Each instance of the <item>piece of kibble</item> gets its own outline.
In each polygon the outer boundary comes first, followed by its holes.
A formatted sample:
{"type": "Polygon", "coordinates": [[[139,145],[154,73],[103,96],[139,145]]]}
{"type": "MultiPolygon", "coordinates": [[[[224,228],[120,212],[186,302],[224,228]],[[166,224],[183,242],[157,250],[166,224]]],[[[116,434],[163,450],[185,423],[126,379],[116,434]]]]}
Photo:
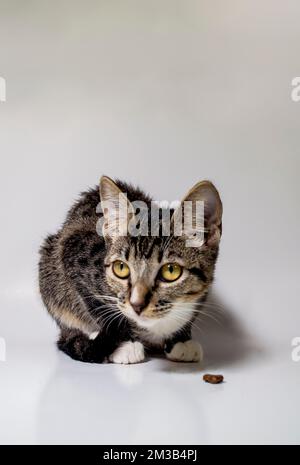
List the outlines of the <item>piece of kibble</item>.
{"type": "Polygon", "coordinates": [[[223,375],[210,374],[206,374],[203,376],[203,380],[208,383],[213,384],[217,384],[222,383],[224,379],[223,375]]]}

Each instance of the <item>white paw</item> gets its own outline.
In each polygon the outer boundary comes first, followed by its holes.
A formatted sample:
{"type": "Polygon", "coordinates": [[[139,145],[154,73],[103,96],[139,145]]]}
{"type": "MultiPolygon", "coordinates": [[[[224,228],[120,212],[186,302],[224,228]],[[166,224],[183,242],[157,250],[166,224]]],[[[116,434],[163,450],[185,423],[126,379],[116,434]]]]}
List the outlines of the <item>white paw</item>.
{"type": "Polygon", "coordinates": [[[136,342],[126,341],[121,344],[109,357],[109,361],[114,363],[125,364],[129,364],[138,363],[144,360],[145,356],[144,351],[144,346],[140,342],[136,342]]]}
{"type": "Polygon", "coordinates": [[[166,357],[171,360],[175,361],[184,362],[197,362],[202,361],[203,357],[203,350],[201,346],[197,341],[189,340],[185,342],[179,342],[175,344],[170,353],[166,353],[166,357]]]}

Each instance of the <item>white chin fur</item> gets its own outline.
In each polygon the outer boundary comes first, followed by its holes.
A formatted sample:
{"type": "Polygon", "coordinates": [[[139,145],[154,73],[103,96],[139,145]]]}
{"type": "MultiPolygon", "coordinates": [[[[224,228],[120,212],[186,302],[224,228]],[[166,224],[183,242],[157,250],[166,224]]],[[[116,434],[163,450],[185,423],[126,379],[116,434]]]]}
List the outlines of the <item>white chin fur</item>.
{"type": "Polygon", "coordinates": [[[164,316],[160,318],[150,319],[144,318],[137,316],[133,310],[128,315],[128,317],[135,321],[136,324],[140,327],[148,330],[149,336],[149,340],[152,339],[154,343],[158,343],[167,337],[176,332],[192,319],[194,309],[190,304],[185,308],[181,303],[178,307],[175,303],[168,313],[164,316]]]}

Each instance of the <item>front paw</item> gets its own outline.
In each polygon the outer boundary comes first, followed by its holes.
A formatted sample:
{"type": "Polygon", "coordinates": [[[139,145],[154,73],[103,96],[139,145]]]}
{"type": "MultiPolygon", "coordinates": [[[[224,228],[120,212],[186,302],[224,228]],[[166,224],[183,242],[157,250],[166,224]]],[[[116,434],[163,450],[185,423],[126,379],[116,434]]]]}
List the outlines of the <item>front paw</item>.
{"type": "Polygon", "coordinates": [[[109,361],[113,363],[126,364],[132,364],[142,362],[145,358],[144,350],[144,346],[139,342],[126,341],[121,344],[109,357],[109,361]]]}
{"type": "Polygon", "coordinates": [[[181,362],[198,362],[202,361],[203,357],[203,350],[201,346],[198,342],[191,340],[183,342],[179,342],[175,344],[170,352],[166,352],[166,356],[169,360],[181,362]]]}

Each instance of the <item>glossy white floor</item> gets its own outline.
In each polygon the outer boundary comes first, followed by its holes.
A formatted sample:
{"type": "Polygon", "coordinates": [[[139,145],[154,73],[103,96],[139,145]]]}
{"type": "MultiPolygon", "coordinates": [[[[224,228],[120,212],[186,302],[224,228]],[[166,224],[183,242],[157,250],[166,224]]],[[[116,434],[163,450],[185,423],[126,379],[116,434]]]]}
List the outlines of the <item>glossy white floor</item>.
{"type": "MultiPolygon", "coordinates": [[[[42,311],[38,302],[28,300],[25,304],[36,310],[36,322],[28,322],[21,314],[20,323],[25,335],[31,325],[39,325],[41,332],[30,341],[20,335],[20,343],[10,334],[6,341],[6,361],[0,363],[0,408],[1,414],[0,443],[49,444],[161,444],[300,443],[300,404],[299,400],[300,364],[292,361],[290,348],[275,345],[266,349],[250,342],[233,321],[223,317],[222,326],[207,328],[202,338],[207,355],[203,365],[174,363],[163,359],[153,359],[141,364],[128,366],[111,364],[97,365],[75,362],[57,351],[54,343],[55,329],[42,311]],[[202,376],[206,371],[224,374],[225,382],[220,385],[210,385],[202,382],[202,376]],[[209,332],[212,339],[210,344],[208,336],[209,332]],[[46,332],[49,340],[45,342],[46,332]]],[[[21,301],[16,301],[12,307],[7,300],[2,304],[14,316],[21,301]]]]}
{"type": "Polygon", "coordinates": [[[291,84],[299,74],[300,38],[300,2],[295,0],[281,2],[252,0],[218,2],[210,0],[174,1],[123,0],[119,2],[62,0],[58,9],[55,2],[0,0],[0,45],[0,76],[7,81],[7,99],[0,103],[0,337],[6,341],[6,362],[0,361],[0,443],[296,443],[300,443],[300,362],[292,361],[292,339],[300,336],[299,290],[300,236],[299,197],[300,89],[291,84]],[[55,342],[57,331],[34,292],[37,279],[38,249],[44,236],[57,230],[78,193],[96,184],[103,173],[139,185],[156,199],[173,201],[181,198],[200,179],[211,179],[219,189],[224,205],[224,225],[210,317],[199,323],[199,337],[206,353],[204,366],[176,364],[165,360],[150,360],[137,366],[89,365],[74,362],[56,351],[55,342]],[[205,371],[221,372],[226,382],[218,386],[204,384],[202,376],[205,371]],[[212,318],[222,319],[219,326],[212,318]]]}

